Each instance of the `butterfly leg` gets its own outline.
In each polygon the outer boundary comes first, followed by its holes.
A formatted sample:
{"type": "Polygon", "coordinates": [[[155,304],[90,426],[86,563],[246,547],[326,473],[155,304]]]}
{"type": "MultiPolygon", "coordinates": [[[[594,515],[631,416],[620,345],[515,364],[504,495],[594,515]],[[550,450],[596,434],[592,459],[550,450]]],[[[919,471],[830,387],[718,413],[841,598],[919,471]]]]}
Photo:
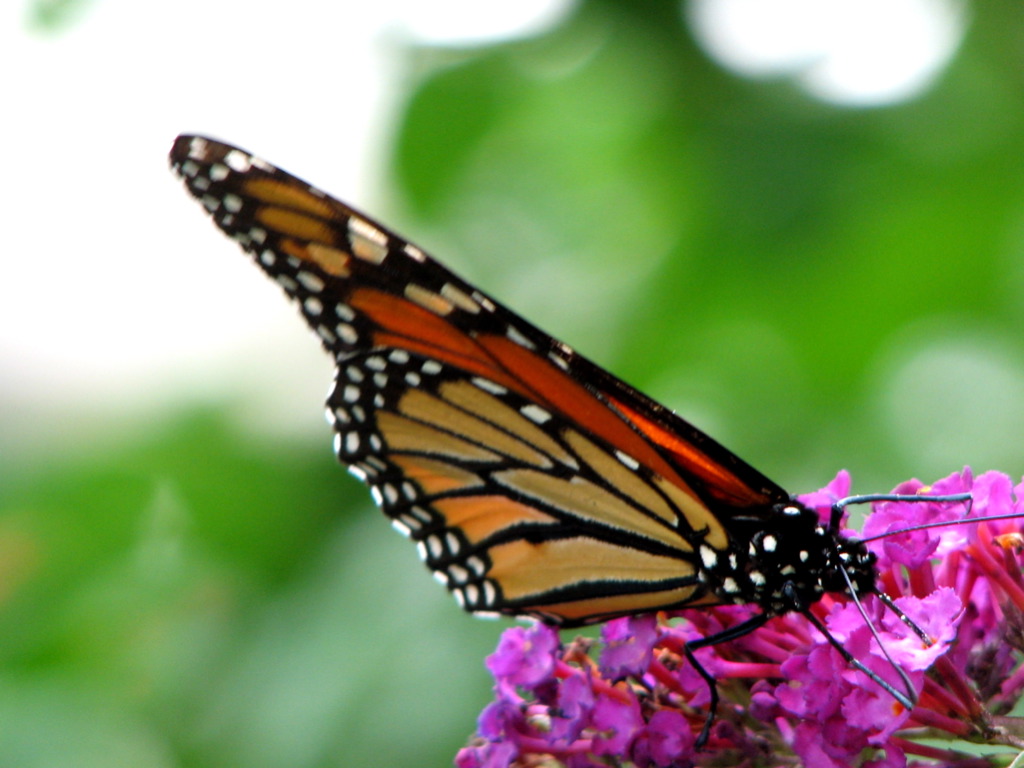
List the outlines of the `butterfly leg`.
{"type": "Polygon", "coordinates": [[[706,719],[700,734],[696,740],[695,745],[698,750],[703,748],[709,737],[716,713],[719,700],[716,680],[697,660],[693,651],[733,640],[751,633],[766,623],[770,617],[768,614],[759,614],[739,624],[703,638],[688,642],[684,646],[683,650],[693,668],[698,672],[708,685],[710,694],[710,702],[706,719]]]}

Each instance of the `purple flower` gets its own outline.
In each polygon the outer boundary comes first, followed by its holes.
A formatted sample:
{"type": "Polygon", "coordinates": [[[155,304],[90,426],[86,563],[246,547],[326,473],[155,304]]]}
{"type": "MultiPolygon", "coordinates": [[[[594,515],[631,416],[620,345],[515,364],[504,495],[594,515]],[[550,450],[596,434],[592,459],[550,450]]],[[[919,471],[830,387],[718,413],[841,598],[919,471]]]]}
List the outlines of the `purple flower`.
{"type": "Polygon", "coordinates": [[[518,751],[514,743],[506,741],[504,742],[488,742],[478,746],[468,747],[460,750],[454,762],[456,768],[508,768],[512,765],[512,761],[517,757],[518,751]]]}
{"type": "Polygon", "coordinates": [[[658,638],[657,621],[655,614],[646,614],[638,616],[616,619],[605,624],[602,631],[602,637],[605,647],[601,654],[599,663],[601,674],[610,679],[620,679],[630,675],[639,675],[649,666],[651,652],[658,638]]]}
{"type": "Polygon", "coordinates": [[[570,674],[558,688],[557,706],[551,720],[550,739],[554,742],[560,741],[568,744],[578,739],[591,721],[591,717],[595,702],[595,697],[589,676],[581,674],[570,674]]]}
{"type": "Polygon", "coordinates": [[[550,680],[555,666],[554,652],[559,646],[559,638],[556,630],[546,625],[537,623],[529,627],[514,627],[504,633],[495,653],[488,657],[486,665],[498,682],[533,689],[550,680]]]}
{"type": "Polygon", "coordinates": [[[653,713],[648,722],[644,736],[645,741],[634,749],[634,760],[641,765],[667,766],[693,751],[694,739],[688,723],[681,713],[667,709],[662,709],[653,713]]]}
{"type": "MultiPolygon", "coordinates": [[[[754,765],[824,768],[905,768],[909,765],[972,768],[990,763],[935,743],[936,736],[1015,746],[1024,738],[1024,720],[1006,717],[1024,693],[1024,596],[1022,520],[1013,519],[915,530],[881,538],[868,544],[877,557],[878,583],[921,635],[873,595],[860,596],[874,634],[859,609],[844,594],[828,594],[810,608],[844,650],[896,691],[918,698],[912,711],[849,662],[799,612],[776,617],[749,635],[694,652],[702,667],[717,680],[721,699],[709,742],[703,751],[695,750],[695,740],[704,724],[711,692],[686,657],[685,644],[735,626],[759,613],[757,606],[733,605],[631,617],[608,622],[602,629],[602,646],[585,639],[560,646],[557,632],[540,624],[509,629],[487,664],[495,678],[496,699],[480,716],[477,739],[457,755],[457,768],[580,768],[754,765]],[[894,665],[909,679],[912,692],[894,665]]],[[[967,469],[925,488],[919,481],[907,481],[896,492],[944,494],[972,492],[971,517],[1024,514],[1024,483],[1015,487],[1007,476],[991,472],[975,477],[967,469]]],[[[931,523],[964,520],[964,504],[881,502],[864,523],[864,538],[931,523]]],[[[827,525],[832,504],[849,493],[849,476],[841,472],[825,489],[801,498],[827,525]]]]}
{"type": "Polygon", "coordinates": [[[624,755],[638,733],[645,725],[638,702],[635,697],[618,697],[606,695],[600,697],[594,707],[591,723],[595,730],[592,746],[595,755],[624,755]]]}

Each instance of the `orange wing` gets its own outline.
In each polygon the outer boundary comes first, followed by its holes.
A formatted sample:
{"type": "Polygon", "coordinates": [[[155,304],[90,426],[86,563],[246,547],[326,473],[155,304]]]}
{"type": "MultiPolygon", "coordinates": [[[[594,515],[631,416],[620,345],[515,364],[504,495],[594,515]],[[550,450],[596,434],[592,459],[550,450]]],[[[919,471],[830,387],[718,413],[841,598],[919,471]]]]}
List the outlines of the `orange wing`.
{"type": "Polygon", "coordinates": [[[338,456],[364,482],[395,526],[415,540],[422,558],[467,610],[536,616],[554,623],[581,624],[644,611],[717,603],[727,598],[708,586],[705,571],[718,555],[741,554],[730,534],[731,520],[769,517],[790,498],[782,489],[685,421],[530,324],[383,227],[313,187],[239,149],[202,137],[180,136],[171,151],[171,164],[223,231],[238,242],[293,299],[338,365],[328,410],[338,456]]]}

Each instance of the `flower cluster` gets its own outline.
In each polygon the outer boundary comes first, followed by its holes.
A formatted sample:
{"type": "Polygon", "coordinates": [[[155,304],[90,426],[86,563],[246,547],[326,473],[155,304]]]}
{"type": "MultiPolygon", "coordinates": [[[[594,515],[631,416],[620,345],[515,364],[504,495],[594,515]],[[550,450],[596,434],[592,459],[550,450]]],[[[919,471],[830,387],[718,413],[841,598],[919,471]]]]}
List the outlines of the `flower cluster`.
{"type": "MultiPolygon", "coordinates": [[[[965,768],[1003,764],[1024,748],[1024,720],[1006,716],[1024,692],[1024,582],[1018,555],[1024,547],[1020,519],[956,525],[966,512],[964,504],[880,502],[866,520],[862,536],[876,555],[879,585],[911,622],[927,633],[927,642],[873,594],[861,600],[878,637],[852,602],[844,595],[826,595],[812,610],[850,655],[900,692],[907,687],[895,666],[900,667],[918,695],[917,706],[907,711],[892,695],[844,660],[836,649],[800,613],[775,617],[750,635],[693,652],[701,665],[717,680],[721,700],[707,746],[695,748],[710,705],[710,688],[686,658],[686,643],[732,627],[758,613],[756,606],[731,606],[616,619],[603,626],[600,644],[581,637],[563,646],[556,630],[540,623],[508,629],[487,664],[495,679],[495,699],[480,716],[477,738],[456,757],[457,768],[759,766],[801,765],[816,768],[902,768],[908,764],[965,768]],[[1006,747],[997,758],[975,758],[955,748],[963,740],[1006,747]],[[941,521],[952,523],[938,527],[919,527],[941,521]]],[[[972,494],[969,517],[1024,516],[1024,484],[1015,488],[1008,477],[993,471],[975,478],[967,470],[925,488],[915,480],[899,486],[896,493],[972,494]]],[[[827,488],[800,499],[827,520],[831,504],[849,493],[849,477],[842,472],[827,488]]]]}

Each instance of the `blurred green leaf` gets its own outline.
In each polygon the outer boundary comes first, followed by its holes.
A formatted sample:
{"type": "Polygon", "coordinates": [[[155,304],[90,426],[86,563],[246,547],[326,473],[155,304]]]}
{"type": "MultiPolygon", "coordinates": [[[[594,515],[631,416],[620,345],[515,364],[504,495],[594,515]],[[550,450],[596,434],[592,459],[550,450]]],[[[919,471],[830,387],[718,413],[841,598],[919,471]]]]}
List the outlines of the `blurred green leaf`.
{"type": "Polygon", "coordinates": [[[28,12],[27,23],[30,29],[44,33],[55,33],[67,28],[83,15],[95,0],[33,0],[28,5],[28,12]]]}

